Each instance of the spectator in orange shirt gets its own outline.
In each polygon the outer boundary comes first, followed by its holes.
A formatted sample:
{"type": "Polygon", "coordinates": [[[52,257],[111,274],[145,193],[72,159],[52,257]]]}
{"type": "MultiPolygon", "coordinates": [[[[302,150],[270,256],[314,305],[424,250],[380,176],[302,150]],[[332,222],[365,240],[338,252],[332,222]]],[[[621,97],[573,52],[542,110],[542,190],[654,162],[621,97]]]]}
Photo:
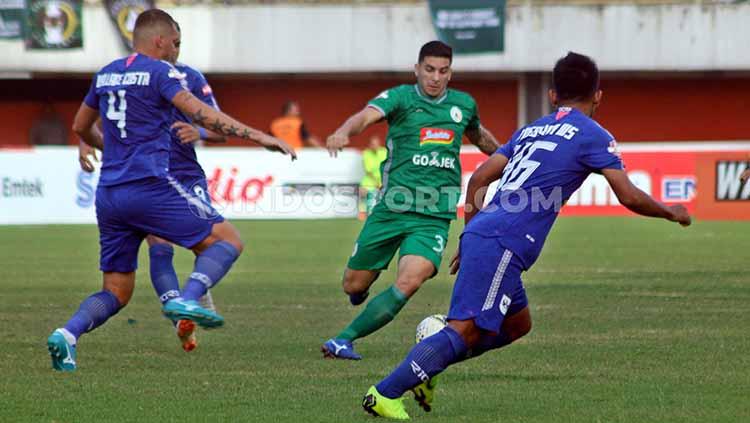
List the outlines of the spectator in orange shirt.
{"type": "Polygon", "coordinates": [[[282,116],[275,119],[271,122],[270,131],[273,136],[283,140],[296,149],[307,146],[316,147],[322,147],[319,140],[308,132],[301,116],[300,106],[296,101],[290,100],[283,105],[282,110],[282,116]]]}

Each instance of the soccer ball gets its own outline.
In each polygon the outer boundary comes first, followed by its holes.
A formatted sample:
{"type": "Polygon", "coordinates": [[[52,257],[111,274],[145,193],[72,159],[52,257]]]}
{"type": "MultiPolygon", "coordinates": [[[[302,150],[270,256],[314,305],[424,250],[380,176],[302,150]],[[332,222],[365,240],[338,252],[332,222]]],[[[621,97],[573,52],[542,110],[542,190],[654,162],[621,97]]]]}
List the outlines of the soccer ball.
{"type": "Polygon", "coordinates": [[[439,314],[435,314],[427,317],[419,323],[416,329],[416,343],[420,342],[424,339],[435,334],[444,328],[447,324],[447,316],[439,314]]]}

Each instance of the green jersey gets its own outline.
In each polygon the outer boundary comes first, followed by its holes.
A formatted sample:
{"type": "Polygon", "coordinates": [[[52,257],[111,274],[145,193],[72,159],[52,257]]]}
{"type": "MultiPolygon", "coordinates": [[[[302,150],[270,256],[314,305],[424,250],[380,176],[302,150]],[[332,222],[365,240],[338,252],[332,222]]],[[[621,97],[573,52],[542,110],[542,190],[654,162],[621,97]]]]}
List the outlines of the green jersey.
{"type": "Polygon", "coordinates": [[[381,111],[389,124],[387,143],[388,156],[381,166],[382,184],[379,202],[374,211],[384,208],[398,212],[413,212],[446,219],[454,219],[456,215],[456,206],[460,196],[461,184],[460,147],[465,129],[477,129],[480,124],[475,101],[469,94],[449,88],[440,98],[431,98],[421,92],[417,84],[399,86],[385,91],[369,102],[368,106],[381,111]]]}

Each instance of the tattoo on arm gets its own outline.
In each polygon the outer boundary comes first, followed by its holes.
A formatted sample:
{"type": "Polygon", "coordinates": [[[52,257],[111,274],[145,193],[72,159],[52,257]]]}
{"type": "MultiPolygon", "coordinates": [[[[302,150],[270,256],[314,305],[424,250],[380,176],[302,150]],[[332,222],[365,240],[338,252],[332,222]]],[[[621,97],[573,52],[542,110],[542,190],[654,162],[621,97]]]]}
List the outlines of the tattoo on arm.
{"type": "Polygon", "coordinates": [[[224,129],[226,125],[224,124],[217,118],[211,125],[210,129],[214,131],[219,133],[226,134],[224,129]]]}
{"type": "Polygon", "coordinates": [[[206,121],[206,118],[202,113],[201,109],[198,109],[198,110],[192,117],[193,122],[200,125],[200,126],[204,126],[206,121]]]}
{"type": "Polygon", "coordinates": [[[478,137],[476,137],[475,144],[484,154],[490,155],[494,153],[499,147],[498,143],[489,131],[488,131],[483,127],[478,128],[478,137]]]}
{"type": "Polygon", "coordinates": [[[228,136],[237,137],[257,142],[263,135],[262,133],[246,126],[221,112],[213,109],[198,99],[186,90],[177,94],[173,100],[173,104],[180,110],[191,118],[195,124],[210,130],[217,134],[228,136]]]}

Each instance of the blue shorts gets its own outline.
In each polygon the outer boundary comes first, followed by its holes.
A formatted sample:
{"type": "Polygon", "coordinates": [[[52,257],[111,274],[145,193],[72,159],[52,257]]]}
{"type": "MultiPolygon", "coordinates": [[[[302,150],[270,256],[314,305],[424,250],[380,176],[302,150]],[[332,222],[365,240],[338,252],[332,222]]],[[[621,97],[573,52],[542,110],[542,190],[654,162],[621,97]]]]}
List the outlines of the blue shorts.
{"type": "Polygon", "coordinates": [[[225,219],[207,202],[195,195],[193,190],[180,184],[175,178],[168,176],[164,178],[149,178],[115,186],[98,186],[96,196],[96,212],[100,235],[100,269],[104,272],[119,272],[126,273],[136,270],[139,246],[146,235],[151,234],[167,240],[186,248],[191,248],[206,238],[211,232],[213,225],[225,219]]]}
{"type": "Polygon", "coordinates": [[[510,316],[527,307],[528,302],[521,278],[523,263],[513,252],[503,247],[499,238],[487,238],[471,233],[464,233],[460,240],[460,270],[454,286],[448,320],[474,320],[477,326],[487,331],[498,333],[506,316],[510,316]]]}
{"type": "Polygon", "coordinates": [[[191,176],[174,174],[173,177],[185,188],[208,204],[212,204],[207,185],[207,181],[205,176],[191,176]]]}

